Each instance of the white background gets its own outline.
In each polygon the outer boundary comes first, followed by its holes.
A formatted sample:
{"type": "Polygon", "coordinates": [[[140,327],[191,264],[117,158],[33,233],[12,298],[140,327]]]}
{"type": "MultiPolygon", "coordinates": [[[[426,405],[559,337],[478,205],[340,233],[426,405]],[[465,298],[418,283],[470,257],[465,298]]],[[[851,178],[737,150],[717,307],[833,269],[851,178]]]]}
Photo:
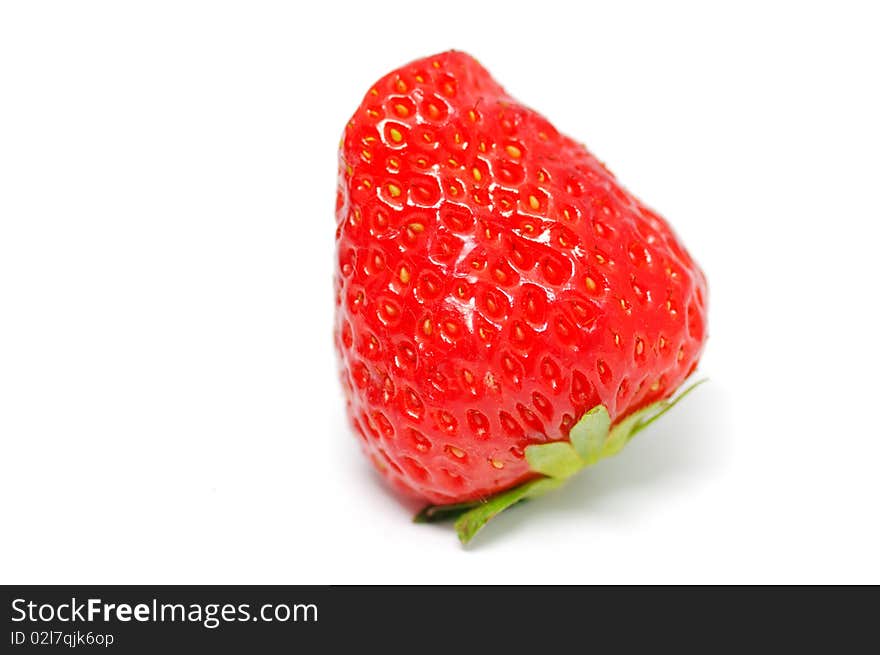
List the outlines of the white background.
{"type": "Polygon", "coordinates": [[[0,14],[0,581],[6,583],[777,582],[880,582],[880,436],[874,419],[878,386],[877,259],[880,169],[880,49],[870,3],[731,3],[725,11],[710,3],[372,2],[346,7],[327,2],[3,3],[0,14]],[[625,450],[558,492],[500,517],[465,551],[447,526],[412,526],[410,510],[377,483],[344,420],[331,339],[336,149],[342,127],[373,81],[400,64],[453,47],[475,54],[511,93],[590,146],[630,188],[669,219],[707,272],[710,285],[710,340],[701,370],[712,380],[625,450]]]}

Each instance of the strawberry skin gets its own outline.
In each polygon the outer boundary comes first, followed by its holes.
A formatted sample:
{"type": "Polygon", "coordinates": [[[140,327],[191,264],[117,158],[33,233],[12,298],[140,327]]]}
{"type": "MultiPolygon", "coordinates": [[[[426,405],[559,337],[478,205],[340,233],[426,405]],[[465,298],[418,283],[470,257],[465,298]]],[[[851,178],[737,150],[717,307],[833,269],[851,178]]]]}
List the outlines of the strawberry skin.
{"type": "Polygon", "coordinates": [[[478,62],[464,53],[453,51],[416,61],[385,76],[372,87],[346,127],[339,152],[335,342],[341,359],[342,382],[352,423],[375,467],[399,490],[438,505],[485,498],[536,476],[524,454],[528,446],[566,439],[573,425],[590,409],[603,404],[613,423],[672,394],[696,367],[706,338],[706,282],[702,273],[664,219],[641,203],[581,144],[558,132],[545,118],[511,98],[478,62]]]}

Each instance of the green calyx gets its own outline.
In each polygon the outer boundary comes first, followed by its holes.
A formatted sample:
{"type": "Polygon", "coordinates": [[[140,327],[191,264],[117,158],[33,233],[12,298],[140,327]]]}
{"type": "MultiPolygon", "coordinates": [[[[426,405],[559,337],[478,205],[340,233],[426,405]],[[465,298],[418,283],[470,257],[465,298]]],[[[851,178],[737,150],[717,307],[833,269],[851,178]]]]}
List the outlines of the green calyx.
{"type": "Polygon", "coordinates": [[[424,508],[415,518],[415,522],[432,522],[455,519],[455,528],[461,542],[466,545],[485,524],[502,511],[522,501],[539,496],[560,486],[573,475],[607,457],[617,454],[633,437],[659,418],[704,381],[699,381],[686,389],[675,398],[657,402],[629,415],[612,427],[609,412],[605,406],[599,405],[590,410],[571,428],[568,440],[528,446],[524,453],[531,470],[539,476],[520,485],[478,501],[447,505],[434,505],[424,508]]]}

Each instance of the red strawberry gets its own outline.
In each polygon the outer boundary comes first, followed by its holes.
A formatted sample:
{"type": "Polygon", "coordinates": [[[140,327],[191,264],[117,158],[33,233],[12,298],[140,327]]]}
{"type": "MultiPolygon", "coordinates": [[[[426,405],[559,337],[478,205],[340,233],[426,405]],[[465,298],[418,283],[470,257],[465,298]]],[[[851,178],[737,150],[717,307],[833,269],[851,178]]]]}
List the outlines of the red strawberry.
{"type": "Polygon", "coordinates": [[[453,51],[414,62],[385,76],[371,88],[347,126],[341,145],[337,217],[336,339],[350,418],[372,462],[395,487],[435,504],[422,517],[431,518],[476,507],[459,520],[459,533],[465,541],[493,514],[520,499],[546,490],[577,470],[619,450],[633,434],[671,403],[664,403],[696,367],[706,336],[705,278],[666,222],[627,191],[583,145],[560,133],[542,116],[511,98],[471,56],[453,51]]]}

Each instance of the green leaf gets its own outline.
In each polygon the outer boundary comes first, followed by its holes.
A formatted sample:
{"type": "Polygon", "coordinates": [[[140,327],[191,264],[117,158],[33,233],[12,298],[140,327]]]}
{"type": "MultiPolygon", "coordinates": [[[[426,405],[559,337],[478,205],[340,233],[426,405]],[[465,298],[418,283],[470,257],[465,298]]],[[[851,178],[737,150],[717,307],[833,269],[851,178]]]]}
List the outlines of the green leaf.
{"type": "Polygon", "coordinates": [[[455,523],[455,529],[462,544],[467,544],[474,536],[480,530],[495,516],[506,509],[528,498],[534,498],[560,486],[564,480],[551,478],[538,478],[493,496],[461,516],[455,523]]]}
{"type": "Polygon", "coordinates": [[[500,512],[524,500],[536,497],[556,488],[578,471],[620,451],[633,437],[667,412],[705,380],[701,380],[690,386],[673,399],[660,401],[629,415],[612,428],[608,409],[600,405],[587,412],[571,429],[568,441],[560,441],[528,446],[524,452],[531,471],[542,476],[501,492],[487,499],[457,504],[426,507],[413,519],[417,522],[431,522],[456,518],[455,528],[462,543],[467,544],[485,524],[500,512]]]}
{"type": "Polygon", "coordinates": [[[456,518],[465,512],[479,504],[479,501],[444,505],[429,505],[425,507],[417,514],[413,518],[413,522],[418,523],[426,523],[439,522],[456,518]]]}
{"type": "Polygon", "coordinates": [[[525,450],[525,455],[531,470],[551,478],[564,479],[571,476],[583,467],[583,463],[571,443],[561,441],[529,446],[525,450]]]}
{"type": "Polygon", "coordinates": [[[637,424],[644,416],[655,410],[655,405],[651,405],[630,415],[624,419],[612,428],[603,448],[602,458],[611,456],[617,454],[628,442],[633,435],[637,424]]]}
{"type": "Polygon", "coordinates": [[[611,420],[607,409],[600,404],[587,412],[571,429],[569,439],[586,467],[596,463],[602,456],[603,449],[610,430],[611,420]]]}
{"type": "Polygon", "coordinates": [[[679,403],[685,397],[698,387],[708,380],[704,378],[695,382],[688,387],[674,398],[665,400],[656,404],[661,406],[658,411],[651,416],[647,420],[641,421],[636,425],[634,431],[631,433],[630,438],[650,425],[679,403]]]}
{"type": "Polygon", "coordinates": [[[607,457],[618,453],[633,437],[662,416],[696,388],[707,380],[703,379],[696,382],[690,386],[673,399],[669,399],[657,402],[629,415],[612,429],[606,444],[603,455],[607,457]]]}

